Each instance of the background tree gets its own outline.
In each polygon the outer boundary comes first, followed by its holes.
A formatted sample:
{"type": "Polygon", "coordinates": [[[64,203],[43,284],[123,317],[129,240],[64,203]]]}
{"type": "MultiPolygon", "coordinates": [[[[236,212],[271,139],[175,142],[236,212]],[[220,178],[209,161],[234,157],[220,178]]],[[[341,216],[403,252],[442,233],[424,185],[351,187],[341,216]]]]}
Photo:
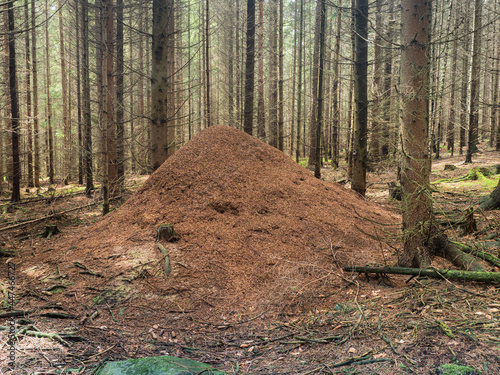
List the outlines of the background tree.
{"type": "Polygon", "coordinates": [[[255,0],[247,0],[247,25],[246,48],[246,59],[245,82],[245,96],[244,119],[244,131],[248,134],[252,135],[253,130],[254,98],[254,76],[255,54],[255,0]]]}

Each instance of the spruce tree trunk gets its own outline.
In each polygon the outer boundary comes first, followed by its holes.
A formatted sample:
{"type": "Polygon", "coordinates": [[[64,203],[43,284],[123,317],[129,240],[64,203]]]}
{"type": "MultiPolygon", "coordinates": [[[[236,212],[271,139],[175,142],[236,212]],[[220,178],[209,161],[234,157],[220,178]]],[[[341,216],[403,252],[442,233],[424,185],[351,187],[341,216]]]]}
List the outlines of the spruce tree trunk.
{"type": "Polygon", "coordinates": [[[244,117],[244,132],[250,135],[253,135],[253,125],[254,103],[254,83],[255,49],[255,0],[247,0],[247,24],[246,45],[245,90],[244,117]]]}
{"type": "Polygon", "coordinates": [[[279,0],[279,10],[278,33],[278,149],[284,152],[284,115],[283,111],[284,101],[284,89],[283,85],[284,81],[283,74],[283,11],[283,4],[284,0],[279,0]]]}
{"type": "Polygon", "coordinates": [[[82,185],[84,180],[85,167],[84,162],[84,147],[83,124],[82,92],[81,87],[82,80],[81,57],[81,45],[80,41],[82,32],[81,27],[81,15],[80,2],[76,2],[75,7],[76,41],[76,69],[77,91],[77,121],[78,143],[78,184],[82,185]]]}
{"type": "Polygon", "coordinates": [[[278,138],[279,134],[278,127],[278,68],[277,50],[278,46],[277,36],[278,30],[278,0],[273,0],[269,2],[271,7],[270,16],[270,32],[269,73],[269,85],[270,83],[269,92],[269,129],[270,133],[269,138],[269,144],[278,149],[278,138]]]}
{"type": "Polygon", "coordinates": [[[340,39],[342,15],[341,9],[342,5],[342,0],[339,0],[337,12],[337,26],[335,40],[334,65],[333,70],[334,76],[334,81],[332,86],[333,98],[332,102],[333,107],[332,126],[332,137],[331,141],[332,149],[332,153],[331,157],[332,161],[332,166],[337,169],[339,165],[339,144],[340,116],[341,116],[339,103],[340,93],[340,80],[339,69],[340,65],[339,61],[340,57],[340,39]]]}
{"type": "Polygon", "coordinates": [[[468,163],[472,163],[472,154],[477,151],[478,135],[479,112],[480,90],[481,59],[482,23],[482,8],[483,0],[475,0],[474,23],[472,62],[470,97],[470,104],[469,121],[467,151],[465,162],[468,163]]]}
{"type": "Polygon", "coordinates": [[[428,2],[424,0],[403,0],[401,13],[402,35],[401,67],[400,88],[402,107],[401,119],[402,137],[402,168],[401,175],[402,193],[403,233],[404,249],[398,260],[400,266],[421,268],[429,266],[431,261],[431,249],[425,244],[433,233],[432,218],[433,220],[432,200],[429,181],[430,165],[427,130],[428,86],[428,44],[429,16],[428,2]]]}
{"type": "Polygon", "coordinates": [[[366,189],[367,140],[368,108],[367,74],[368,62],[368,0],[357,0],[356,7],[355,27],[356,31],[355,44],[355,68],[354,81],[355,105],[354,140],[352,152],[353,167],[352,180],[352,189],[364,197],[366,189]]]}
{"type": "Polygon", "coordinates": [[[321,135],[323,123],[323,104],[324,100],[323,95],[324,70],[325,50],[325,40],[326,18],[326,4],[325,0],[320,0],[320,35],[319,39],[320,49],[319,53],[318,90],[318,95],[317,114],[315,154],[316,159],[315,164],[314,174],[317,179],[321,178],[321,135]]]}
{"type": "MultiPolygon", "coordinates": [[[[48,168],[49,184],[55,184],[54,175],[55,174],[54,167],[54,140],[52,118],[52,107],[50,87],[51,87],[51,79],[50,64],[49,49],[50,43],[48,27],[48,21],[45,24],[45,58],[46,68],[45,72],[46,76],[46,95],[47,99],[46,103],[47,107],[47,138],[46,142],[48,143],[48,168]]],[[[46,0],[45,3],[46,18],[48,18],[48,9],[49,7],[48,0],[46,0]]]]}
{"type": "Polygon", "coordinates": [[[61,70],[62,107],[62,113],[64,140],[63,152],[64,158],[64,185],[68,185],[71,178],[71,133],[70,122],[68,118],[68,87],[66,67],[65,46],[63,29],[62,4],[61,0],[58,0],[58,4],[59,8],[58,12],[59,28],[59,39],[61,70]]]}
{"type": "Polygon", "coordinates": [[[91,106],[90,99],[90,73],[89,50],[89,20],[88,5],[87,1],[83,1],[81,14],[82,16],[82,42],[83,46],[82,55],[82,90],[83,122],[85,151],[85,166],[86,186],[85,190],[87,198],[91,196],[94,189],[93,180],[93,166],[92,143],[92,137],[91,114],[90,110],[91,106]]]}
{"type": "Polygon", "coordinates": [[[7,5],[8,21],[8,26],[9,34],[8,39],[9,63],[8,67],[9,75],[9,92],[11,107],[11,117],[12,145],[12,164],[13,176],[11,202],[18,202],[21,200],[20,191],[21,172],[20,153],[19,143],[20,141],[20,133],[19,112],[18,91],[17,82],[15,36],[15,24],[14,17],[13,2],[9,1],[7,5]]]}
{"type": "MultiPolygon", "coordinates": [[[[298,61],[299,59],[298,74],[298,85],[297,89],[298,93],[297,114],[297,127],[296,156],[296,162],[299,163],[300,156],[301,142],[301,132],[302,112],[302,80],[303,58],[302,59],[303,51],[303,36],[304,14],[304,0],[300,0],[299,23],[299,54],[298,61]]],[[[304,133],[304,139],[305,137],[305,131],[304,133]]],[[[304,143],[303,139],[302,143],[304,143]]]]}
{"type": "MultiPolygon", "coordinates": [[[[32,96],[31,89],[31,65],[30,56],[31,52],[30,47],[30,32],[25,32],[25,47],[26,83],[26,99],[27,135],[26,143],[27,149],[27,169],[28,187],[34,187],[33,164],[33,126],[32,128],[33,119],[31,111],[32,106],[31,101],[32,96]]],[[[29,25],[29,13],[28,0],[25,0],[24,7],[26,25],[29,25]]]]}
{"type": "Polygon", "coordinates": [[[116,37],[116,143],[117,165],[117,173],[118,185],[121,189],[124,181],[125,168],[124,137],[124,48],[123,7],[124,7],[123,0],[117,0],[116,5],[117,16],[116,37]]]}
{"type": "Polygon", "coordinates": [[[174,48],[174,33],[175,29],[174,20],[174,4],[173,0],[154,0],[153,5],[153,44],[152,91],[153,99],[151,135],[152,143],[152,151],[153,169],[155,170],[175,152],[175,134],[174,119],[175,115],[174,88],[175,53],[174,48]]]}
{"type": "Polygon", "coordinates": [[[258,84],[257,125],[257,134],[259,139],[264,142],[266,141],[266,118],[265,113],[264,90],[264,47],[263,49],[264,42],[263,38],[264,30],[264,0],[259,0],[259,7],[258,30],[258,50],[257,54],[258,66],[258,84]]]}

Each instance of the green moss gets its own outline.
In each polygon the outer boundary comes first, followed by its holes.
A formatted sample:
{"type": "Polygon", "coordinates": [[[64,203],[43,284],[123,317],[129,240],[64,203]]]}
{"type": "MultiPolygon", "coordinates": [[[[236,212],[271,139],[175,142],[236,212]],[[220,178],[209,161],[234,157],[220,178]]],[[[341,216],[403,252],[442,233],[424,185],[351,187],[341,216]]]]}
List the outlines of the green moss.
{"type": "Polygon", "coordinates": [[[437,372],[436,373],[440,375],[471,375],[478,374],[480,373],[476,371],[476,369],[470,366],[465,366],[454,364],[443,364],[437,368],[437,372]]]}

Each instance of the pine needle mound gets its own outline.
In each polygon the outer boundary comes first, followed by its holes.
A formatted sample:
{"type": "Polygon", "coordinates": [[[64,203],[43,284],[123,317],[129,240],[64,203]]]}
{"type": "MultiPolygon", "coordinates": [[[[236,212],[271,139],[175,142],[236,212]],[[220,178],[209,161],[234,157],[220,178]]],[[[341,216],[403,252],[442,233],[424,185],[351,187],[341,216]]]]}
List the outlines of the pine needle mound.
{"type": "Polygon", "coordinates": [[[397,231],[399,218],[382,207],[367,201],[338,184],[321,181],[280,151],[242,132],[228,126],[216,126],[204,130],[167,160],[146,182],[136,194],[117,210],[90,228],[65,255],[65,260],[78,261],[109,278],[125,277],[151,289],[151,293],[165,296],[183,308],[204,305],[219,307],[283,307],[307,302],[322,295],[328,295],[342,283],[340,267],[349,264],[381,264],[394,261],[392,253],[376,236],[385,237],[384,231],[397,231]],[[173,273],[166,279],[162,273],[163,256],[154,243],[159,224],[173,224],[180,239],[174,244],[166,244],[173,273]]]}

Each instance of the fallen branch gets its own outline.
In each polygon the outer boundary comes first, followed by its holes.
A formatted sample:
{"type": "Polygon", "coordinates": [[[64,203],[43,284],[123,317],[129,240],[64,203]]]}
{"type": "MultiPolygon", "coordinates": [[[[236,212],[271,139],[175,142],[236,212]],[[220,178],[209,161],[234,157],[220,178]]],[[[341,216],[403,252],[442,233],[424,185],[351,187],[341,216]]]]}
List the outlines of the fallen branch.
{"type": "Polygon", "coordinates": [[[441,279],[452,279],[467,280],[483,282],[500,282],[500,272],[481,272],[467,271],[443,269],[428,269],[416,268],[394,267],[367,267],[345,266],[344,271],[349,272],[387,274],[398,274],[429,277],[441,279]]]}
{"type": "Polygon", "coordinates": [[[27,225],[39,222],[59,216],[67,213],[92,206],[97,204],[97,202],[94,202],[89,204],[70,209],[56,213],[51,214],[43,217],[41,218],[31,220],[16,224],[1,228],[0,227],[0,232],[6,230],[13,229],[27,225]]]}
{"type": "Polygon", "coordinates": [[[473,248],[457,242],[451,242],[463,252],[466,253],[471,254],[492,264],[500,268],[500,258],[497,257],[490,253],[474,249],[473,248]]]}

